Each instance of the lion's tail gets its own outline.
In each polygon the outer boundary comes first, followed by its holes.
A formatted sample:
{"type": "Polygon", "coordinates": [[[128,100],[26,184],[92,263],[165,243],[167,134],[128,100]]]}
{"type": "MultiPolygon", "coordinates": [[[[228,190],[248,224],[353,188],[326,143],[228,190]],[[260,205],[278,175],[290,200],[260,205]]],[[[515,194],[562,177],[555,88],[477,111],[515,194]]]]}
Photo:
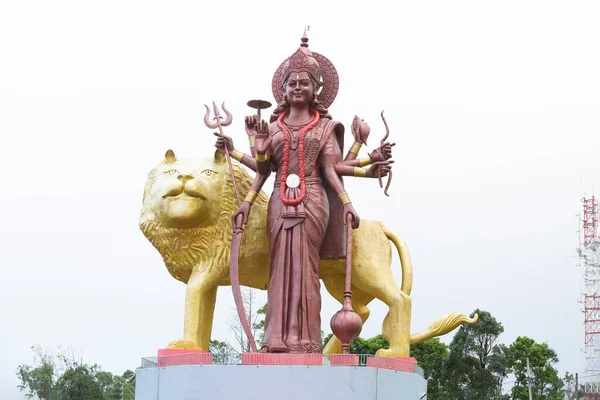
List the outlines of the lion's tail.
{"type": "MultiPolygon", "coordinates": [[[[417,333],[411,334],[410,339],[411,344],[419,343],[427,339],[447,334],[455,329],[463,323],[474,324],[478,321],[478,316],[476,313],[473,318],[469,318],[465,313],[453,312],[440,318],[423,331],[417,333]]],[[[412,290],[413,276],[413,268],[408,249],[401,237],[394,232],[387,228],[381,221],[380,224],[386,236],[395,246],[398,252],[400,258],[402,275],[402,282],[401,289],[405,294],[410,296],[412,290]]]]}
{"type": "Polygon", "coordinates": [[[478,321],[478,315],[476,314],[471,318],[464,313],[454,312],[440,318],[423,331],[416,333],[410,335],[410,344],[416,344],[430,338],[444,335],[452,331],[462,324],[465,323],[472,325],[478,321]]]}
{"type": "Polygon", "coordinates": [[[412,290],[413,278],[413,270],[410,255],[407,246],[399,235],[387,228],[381,221],[380,224],[386,236],[395,246],[398,252],[400,258],[402,275],[402,280],[401,289],[406,295],[410,296],[412,290]]]}

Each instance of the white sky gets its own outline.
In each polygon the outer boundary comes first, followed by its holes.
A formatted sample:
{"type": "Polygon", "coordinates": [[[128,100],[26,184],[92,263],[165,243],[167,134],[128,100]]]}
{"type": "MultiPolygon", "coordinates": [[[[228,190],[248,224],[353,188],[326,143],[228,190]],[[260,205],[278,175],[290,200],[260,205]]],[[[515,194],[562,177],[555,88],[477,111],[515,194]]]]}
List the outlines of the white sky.
{"type": "MultiPolygon", "coordinates": [[[[271,76],[280,62],[297,48],[304,24],[311,24],[309,48],[327,56],[339,71],[342,86],[330,113],[347,127],[356,113],[372,126],[371,143],[376,144],[384,133],[379,113],[384,108],[396,143],[392,198],[386,198],[375,180],[347,182],[348,191],[362,219],[382,219],[408,241],[415,269],[413,331],[423,329],[438,317],[452,311],[488,310],[506,326],[501,340],[509,345],[520,334],[547,343],[558,352],[560,372],[583,372],[583,329],[579,303],[581,270],[576,268],[577,220],[581,195],[600,183],[600,51],[600,2],[592,1],[412,1],[388,2],[346,2],[339,9],[324,1],[285,2],[109,1],[0,1],[0,168],[2,180],[0,199],[0,399],[20,399],[15,372],[17,365],[32,362],[31,345],[72,347],[108,371],[120,374],[182,334],[184,286],[169,276],[158,253],[139,231],[138,220],[146,174],[171,147],[178,156],[211,156],[214,136],[203,124],[203,103],[227,101],[235,120],[227,130],[242,150],[247,150],[242,118],[251,112],[245,101],[254,98],[271,99],[271,76]]],[[[219,291],[213,338],[231,338],[226,324],[233,306],[229,287],[219,291]]],[[[379,334],[386,308],[375,300],[363,337],[379,334]]],[[[323,326],[329,333],[329,318],[340,306],[324,294],[323,326]]],[[[396,255],[393,273],[400,278],[396,255]]]]}

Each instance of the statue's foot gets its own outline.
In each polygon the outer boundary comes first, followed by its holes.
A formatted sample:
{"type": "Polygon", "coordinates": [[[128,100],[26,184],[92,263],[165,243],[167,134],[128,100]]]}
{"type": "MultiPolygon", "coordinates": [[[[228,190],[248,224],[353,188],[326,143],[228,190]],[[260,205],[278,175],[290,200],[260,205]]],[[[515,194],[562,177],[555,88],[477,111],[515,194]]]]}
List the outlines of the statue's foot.
{"type": "Polygon", "coordinates": [[[269,353],[271,352],[269,347],[265,345],[263,345],[260,350],[259,352],[262,353],[269,353]]]}
{"type": "Polygon", "coordinates": [[[190,341],[180,340],[173,340],[175,341],[171,341],[168,345],[167,348],[176,349],[190,349],[194,350],[199,349],[201,348],[194,343],[190,341]]]}
{"type": "Polygon", "coordinates": [[[376,356],[381,357],[392,358],[405,357],[409,357],[409,353],[401,351],[399,348],[395,349],[394,348],[390,348],[388,349],[380,349],[376,352],[376,356]]]}

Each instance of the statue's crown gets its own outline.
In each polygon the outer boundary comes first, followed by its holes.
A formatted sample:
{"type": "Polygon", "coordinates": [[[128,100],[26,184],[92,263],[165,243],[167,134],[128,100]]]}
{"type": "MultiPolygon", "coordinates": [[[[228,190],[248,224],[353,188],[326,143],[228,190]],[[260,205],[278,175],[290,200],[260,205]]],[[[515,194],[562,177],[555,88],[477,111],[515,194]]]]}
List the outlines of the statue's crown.
{"type": "Polygon", "coordinates": [[[290,73],[295,72],[307,72],[320,86],[322,83],[319,64],[313,56],[312,52],[308,49],[308,38],[305,31],[303,37],[302,37],[300,46],[292,56],[288,58],[284,64],[282,72],[283,81],[286,81],[290,73]]]}

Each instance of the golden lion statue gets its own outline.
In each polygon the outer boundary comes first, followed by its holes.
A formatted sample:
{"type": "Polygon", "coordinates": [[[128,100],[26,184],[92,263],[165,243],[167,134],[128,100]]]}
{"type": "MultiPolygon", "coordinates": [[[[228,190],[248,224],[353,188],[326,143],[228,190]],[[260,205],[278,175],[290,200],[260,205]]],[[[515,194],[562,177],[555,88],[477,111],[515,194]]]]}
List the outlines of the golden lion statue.
{"type": "MultiPolygon", "coordinates": [[[[218,286],[230,285],[229,270],[230,246],[233,232],[231,218],[237,207],[233,187],[224,155],[216,151],[213,159],[205,158],[178,160],[170,149],[164,160],[149,173],[145,187],[139,227],[162,256],[168,270],[174,278],[187,284],[185,299],[184,332],[183,340],[172,341],[168,347],[208,350],[218,286]]],[[[389,349],[380,349],[376,355],[386,357],[409,357],[410,345],[451,331],[463,323],[474,324],[477,320],[477,315],[472,319],[461,313],[453,313],[441,318],[423,332],[410,335],[412,267],[408,250],[401,238],[377,221],[362,220],[359,228],[353,234],[352,300],[354,309],[365,322],[370,313],[367,306],[375,297],[388,305],[389,311],[383,322],[383,334],[390,343],[389,349]],[[398,288],[391,270],[392,253],[390,242],[394,244],[399,254],[402,267],[402,286],[398,288]]],[[[253,206],[243,238],[239,262],[240,285],[266,290],[269,278],[269,254],[265,226],[268,197],[262,190],[253,206]]],[[[328,292],[341,303],[343,299],[345,267],[345,259],[321,260],[320,275],[328,292]]],[[[244,198],[250,188],[253,179],[243,166],[232,160],[240,197],[244,198]]],[[[341,353],[341,342],[334,336],[324,349],[324,354],[341,353]]]]}

